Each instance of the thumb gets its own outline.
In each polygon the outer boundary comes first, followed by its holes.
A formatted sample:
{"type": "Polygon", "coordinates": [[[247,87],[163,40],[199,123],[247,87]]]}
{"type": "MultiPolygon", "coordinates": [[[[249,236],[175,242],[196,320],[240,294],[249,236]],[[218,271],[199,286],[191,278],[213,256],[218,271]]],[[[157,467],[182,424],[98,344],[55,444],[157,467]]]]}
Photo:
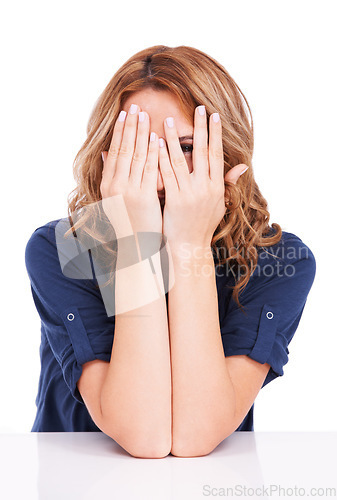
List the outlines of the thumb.
{"type": "Polygon", "coordinates": [[[241,175],[248,170],[249,166],[245,164],[239,164],[234,167],[227,173],[225,177],[225,181],[235,184],[241,175]]]}

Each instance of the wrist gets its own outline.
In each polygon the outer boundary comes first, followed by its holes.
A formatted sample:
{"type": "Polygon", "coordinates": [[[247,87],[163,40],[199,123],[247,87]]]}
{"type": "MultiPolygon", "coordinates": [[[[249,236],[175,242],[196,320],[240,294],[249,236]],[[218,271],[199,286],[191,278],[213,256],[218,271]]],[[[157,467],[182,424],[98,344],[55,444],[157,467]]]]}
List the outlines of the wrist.
{"type": "Polygon", "coordinates": [[[189,261],[203,259],[208,257],[212,255],[212,248],[210,243],[200,242],[201,243],[191,242],[173,242],[168,240],[168,247],[171,254],[173,258],[177,258],[189,261]]]}

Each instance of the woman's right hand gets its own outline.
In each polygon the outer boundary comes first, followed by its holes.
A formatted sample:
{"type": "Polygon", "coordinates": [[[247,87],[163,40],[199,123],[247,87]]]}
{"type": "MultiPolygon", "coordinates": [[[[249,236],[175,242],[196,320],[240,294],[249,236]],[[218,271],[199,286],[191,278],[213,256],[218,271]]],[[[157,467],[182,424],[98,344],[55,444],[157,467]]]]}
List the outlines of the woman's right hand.
{"type": "Polygon", "coordinates": [[[158,158],[159,141],[157,134],[150,134],[154,140],[149,142],[149,131],[150,127],[149,116],[145,111],[140,116],[145,118],[142,122],[138,119],[140,108],[136,105],[131,105],[128,113],[122,110],[114,126],[111,143],[108,152],[102,152],[104,165],[100,187],[103,209],[109,219],[118,238],[141,232],[151,232],[162,233],[162,213],[157,192],[158,158]]]}

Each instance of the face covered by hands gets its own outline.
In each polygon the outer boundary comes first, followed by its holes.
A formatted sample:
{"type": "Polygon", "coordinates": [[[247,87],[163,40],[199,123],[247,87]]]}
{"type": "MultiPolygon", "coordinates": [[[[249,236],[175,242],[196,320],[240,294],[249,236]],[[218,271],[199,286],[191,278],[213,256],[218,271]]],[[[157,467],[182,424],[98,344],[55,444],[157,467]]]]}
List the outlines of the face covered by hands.
{"type": "MultiPolygon", "coordinates": [[[[224,163],[222,141],[222,128],[218,113],[213,113],[209,118],[209,139],[207,127],[207,116],[204,105],[196,107],[194,115],[194,125],[187,120],[180,107],[178,99],[170,93],[147,88],[131,95],[124,104],[123,109],[127,111],[134,102],[144,114],[149,123],[147,134],[154,131],[159,138],[157,182],[157,194],[163,214],[162,231],[171,245],[179,245],[187,242],[192,245],[209,246],[215,230],[225,213],[224,163]]],[[[243,163],[232,168],[227,174],[225,180],[235,184],[240,175],[249,168],[243,163]]],[[[138,132],[132,136],[137,148],[137,135],[142,125],[138,122],[138,132]]],[[[143,169],[142,180],[146,178],[146,168],[143,169]]],[[[133,157],[136,161],[137,154],[133,153],[133,157]]]]}

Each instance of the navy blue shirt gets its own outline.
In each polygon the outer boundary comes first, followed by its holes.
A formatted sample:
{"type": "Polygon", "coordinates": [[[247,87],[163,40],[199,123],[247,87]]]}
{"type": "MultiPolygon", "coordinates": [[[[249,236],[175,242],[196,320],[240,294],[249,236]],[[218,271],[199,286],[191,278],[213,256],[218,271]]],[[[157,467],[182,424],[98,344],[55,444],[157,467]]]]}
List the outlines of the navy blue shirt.
{"type": "MultiPolygon", "coordinates": [[[[25,262],[31,285],[32,296],[41,321],[41,336],[40,355],[41,369],[36,399],[37,412],[31,432],[71,432],[100,431],[93,421],[84,403],[76,384],[82,374],[82,364],[97,359],[109,362],[114,336],[115,316],[108,316],[95,275],[90,279],[75,279],[63,274],[56,245],[55,228],[60,218],[35,229],[26,245],[25,262]]],[[[231,286],[235,284],[233,272],[227,267],[218,265],[214,254],[220,328],[225,356],[246,355],[262,364],[267,363],[271,366],[263,386],[283,374],[283,367],[288,362],[289,346],[299,323],[316,271],[316,263],[312,251],[294,234],[283,231],[282,238],[278,244],[258,249],[258,264],[239,298],[244,309],[244,313],[233,299],[231,286]]],[[[253,405],[236,431],[254,431],[253,405]]]]}

